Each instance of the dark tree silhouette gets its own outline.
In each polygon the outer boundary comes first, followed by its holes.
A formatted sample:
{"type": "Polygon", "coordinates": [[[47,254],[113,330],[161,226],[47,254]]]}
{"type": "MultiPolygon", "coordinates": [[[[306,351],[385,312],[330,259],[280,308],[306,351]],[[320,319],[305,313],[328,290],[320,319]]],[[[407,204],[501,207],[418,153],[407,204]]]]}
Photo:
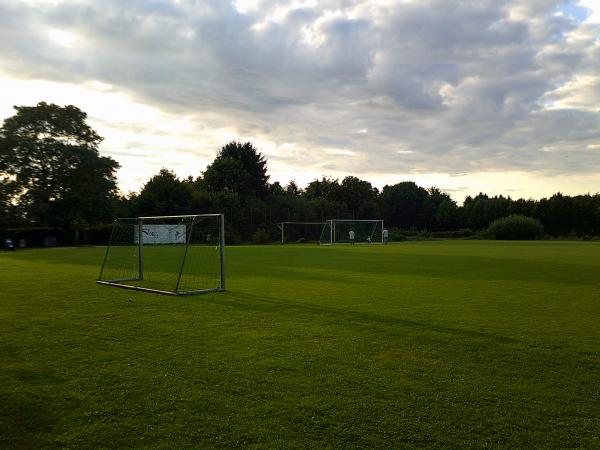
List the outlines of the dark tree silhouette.
{"type": "MultiPolygon", "coordinates": [[[[99,156],[97,148],[102,139],[86,124],[86,114],[72,105],[63,107],[41,103],[34,107],[17,107],[17,115],[6,120],[0,131],[0,228],[49,226],[76,229],[78,225],[107,223],[116,215],[159,215],[220,212],[226,214],[228,242],[250,241],[253,236],[274,236],[275,224],[282,221],[323,221],[327,219],[384,219],[386,228],[394,229],[395,236],[413,235],[421,230],[428,236],[434,231],[445,237],[466,237],[485,229],[495,220],[512,215],[519,215],[537,219],[543,224],[545,232],[555,236],[574,235],[587,239],[600,234],[600,194],[572,196],[557,194],[539,201],[481,194],[467,197],[460,207],[445,191],[435,187],[425,189],[410,181],[386,186],[380,192],[368,182],[355,176],[346,176],[342,181],[326,176],[314,180],[303,190],[292,180],[284,188],[279,182],[269,183],[266,158],[250,143],[230,142],[219,150],[215,159],[197,179],[178,179],[174,172],[163,169],[149,180],[138,193],[124,198],[116,196],[115,171],[119,164],[111,159],[99,156]]],[[[105,227],[99,225],[100,235],[105,227]]]]}
{"type": "Polygon", "coordinates": [[[222,147],[214,161],[205,169],[201,184],[203,188],[211,192],[227,192],[239,194],[245,197],[252,197],[265,198],[269,192],[269,187],[265,157],[257,151],[251,143],[231,142],[222,147]]]}
{"type": "Polygon", "coordinates": [[[87,114],[71,104],[63,107],[42,102],[34,106],[17,106],[15,115],[5,120],[0,131],[0,174],[2,190],[9,203],[17,205],[18,215],[30,224],[40,226],[70,226],[88,223],[97,223],[108,219],[117,191],[115,172],[119,165],[112,158],[99,156],[98,145],[103,139],[86,123],[87,114]]]}
{"type": "Polygon", "coordinates": [[[387,185],[383,188],[381,196],[382,206],[386,223],[402,228],[412,228],[410,227],[422,228],[426,228],[426,221],[423,216],[426,210],[429,194],[424,188],[418,186],[413,182],[402,182],[391,186],[387,185]]]}
{"type": "Polygon", "coordinates": [[[190,214],[194,212],[190,210],[192,202],[192,183],[188,180],[179,180],[174,172],[168,170],[163,168],[144,185],[139,194],[133,200],[134,206],[133,210],[136,215],[163,215],[190,214]]]}

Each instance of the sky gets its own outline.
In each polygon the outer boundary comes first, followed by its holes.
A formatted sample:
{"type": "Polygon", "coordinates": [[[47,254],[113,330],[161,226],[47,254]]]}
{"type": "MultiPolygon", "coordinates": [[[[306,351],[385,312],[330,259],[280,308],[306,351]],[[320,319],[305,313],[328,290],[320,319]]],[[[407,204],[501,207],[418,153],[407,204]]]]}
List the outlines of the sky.
{"type": "Polygon", "coordinates": [[[600,0],[551,1],[547,0],[239,0],[231,2],[224,0],[0,0],[0,121],[14,114],[13,105],[34,105],[40,101],[75,105],[87,112],[90,125],[104,138],[99,152],[120,162],[119,185],[122,192],[136,191],[164,166],[182,176],[199,176],[223,145],[232,140],[250,141],[267,157],[270,179],[285,184],[293,179],[301,186],[324,174],[338,179],[351,174],[379,186],[412,180],[425,187],[438,186],[458,201],[481,192],[537,199],[558,192],[573,194],[600,192],[600,0]]]}

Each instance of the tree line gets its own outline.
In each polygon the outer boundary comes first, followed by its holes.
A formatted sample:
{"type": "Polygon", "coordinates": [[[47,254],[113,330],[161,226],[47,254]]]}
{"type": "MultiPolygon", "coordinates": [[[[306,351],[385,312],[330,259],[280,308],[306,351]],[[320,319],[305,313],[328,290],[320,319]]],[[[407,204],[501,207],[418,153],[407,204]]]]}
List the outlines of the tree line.
{"type": "Polygon", "coordinates": [[[74,106],[60,106],[41,102],[35,106],[18,106],[15,115],[5,120],[0,131],[0,230],[43,229],[70,230],[75,243],[82,230],[105,230],[115,217],[223,212],[226,216],[229,242],[251,241],[258,235],[276,240],[277,234],[276,223],[283,221],[323,221],[329,219],[383,219],[389,229],[437,232],[453,232],[457,235],[468,235],[484,229],[496,219],[515,214],[536,218],[543,224],[546,233],[555,236],[588,236],[600,234],[600,193],[570,196],[559,194],[538,200],[480,194],[467,198],[460,205],[445,192],[435,187],[424,188],[411,181],[402,181],[379,190],[369,182],[353,176],[337,179],[325,176],[312,181],[303,189],[292,180],[285,186],[269,180],[266,158],[249,142],[229,142],[220,149],[212,163],[194,177],[181,178],[165,167],[148,180],[138,192],[125,195],[118,192],[116,174],[119,164],[111,158],[100,155],[98,149],[102,139],[87,123],[87,114],[74,106]]]}

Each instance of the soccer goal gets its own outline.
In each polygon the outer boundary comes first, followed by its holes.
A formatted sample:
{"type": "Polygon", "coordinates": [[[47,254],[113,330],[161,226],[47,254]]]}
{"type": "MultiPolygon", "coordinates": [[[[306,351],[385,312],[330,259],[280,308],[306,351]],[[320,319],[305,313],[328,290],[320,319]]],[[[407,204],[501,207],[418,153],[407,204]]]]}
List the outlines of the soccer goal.
{"type": "Polygon", "coordinates": [[[383,220],[349,220],[333,219],[327,221],[322,229],[319,243],[323,245],[345,243],[383,243],[383,220]],[[353,241],[350,236],[354,237],[353,241]]]}
{"type": "Polygon", "coordinates": [[[122,218],[115,220],[97,283],[113,286],[172,295],[188,295],[225,290],[224,246],[224,214],[201,214],[193,215],[122,218]]]}
{"type": "Polygon", "coordinates": [[[281,244],[294,243],[319,243],[323,226],[327,223],[323,222],[291,222],[281,222],[277,225],[281,233],[281,244]]]}

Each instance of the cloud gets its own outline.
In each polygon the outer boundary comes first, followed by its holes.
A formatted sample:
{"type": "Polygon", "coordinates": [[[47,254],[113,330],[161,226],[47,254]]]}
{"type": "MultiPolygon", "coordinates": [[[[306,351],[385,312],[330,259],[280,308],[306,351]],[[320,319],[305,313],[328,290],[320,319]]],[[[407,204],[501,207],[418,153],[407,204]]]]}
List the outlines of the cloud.
{"type": "Polygon", "coordinates": [[[129,99],[127,108],[115,100],[115,114],[100,111],[94,116],[110,136],[102,150],[122,157],[129,143],[136,141],[153,152],[175,148],[186,164],[206,162],[209,147],[223,144],[218,138],[240,137],[254,140],[268,156],[272,173],[321,175],[324,169],[336,174],[372,175],[386,180],[395,174],[448,174],[517,171],[553,178],[556,174],[600,174],[600,157],[589,149],[600,143],[600,37],[598,0],[564,2],[545,0],[418,1],[298,0],[116,1],[0,1],[0,70],[13,80],[44,80],[98,90],[100,85],[129,99]],[[155,111],[146,117],[140,108],[155,111]],[[184,128],[177,119],[185,116],[184,128]]]}

